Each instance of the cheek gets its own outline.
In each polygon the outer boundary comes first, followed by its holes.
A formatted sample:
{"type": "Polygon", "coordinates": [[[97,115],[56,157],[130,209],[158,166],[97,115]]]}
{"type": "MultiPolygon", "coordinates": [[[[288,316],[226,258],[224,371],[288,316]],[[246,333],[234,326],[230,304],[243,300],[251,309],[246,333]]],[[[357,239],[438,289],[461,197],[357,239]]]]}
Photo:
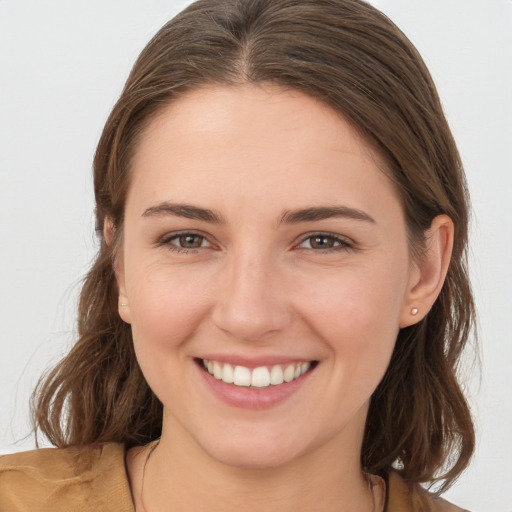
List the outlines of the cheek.
{"type": "Polygon", "coordinates": [[[399,322],[404,300],[407,281],[407,273],[388,270],[388,265],[374,265],[321,274],[317,274],[314,279],[304,279],[300,288],[295,290],[296,297],[302,297],[302,303],[297,306],[304,320],[334,355],[334,360],[345,366],[347,372],[361,371],[368,374],[383,374],[391,356],[399,329],[399,322]]]}
{"type": "Polygon", "coordinates": [[[199,324],[203,303],[193,298],[197,296],[191,283],[185,283],[180,281],[144,279],[139,283],[130,303],[133,310],[131,327],[135,353],[142,372],[149,386],[161,402],[167,406],[179,407],[180,402],[177,398],[185,396],[185,403],[192,399],[189,395],[191,388],[185,384],[188,380],[190,368],[190,350],[188,342],[193,338],[199,324]]]}
{"type": "Polygon", "coordinates": [[[205,308],[204,277],[198,275],[191,279],[191,274],[174,269],[160,269],[153,271],[149,267],[147,270],[133,275],[133,279],[128,288],[133,330],[140,330],[143,336],[152,334],[147,341],[160,339],[171,345],[178,343],[184,336],[184,331],[190,330],[196,323],[198,317],[205,308]]]}
{"type": "Polygon", "coordinates": [[[311,311],[310,318],[318,318],[325,327],[332,327],[343,326],[348,329],[357,328],[369,333],[378,326],[392,325],[394,331],[398,329],[400,315],[405,297],[407,282],[407,272],[395,272],[392,265],[379,264],[371,264],[355,268],[337,269],[331,272],[318,273],[310,276],[304,276],[295,291],[296,296],[303,299],[303,311],[311,311]]]}
{"type": "Polygon", "coordinates": [[[204,289],[201,285],[205,281],[205,276],[198,276],[192,279],[190,272],[158,264],[142,266],[134,264],[129,279],[126,284],[130,303],[131,323],[135,351],[141,368],[149,384],[158,396],[163,399],[162,393],[171,393],[171,389],[167,391],[161,389],[161,384],[167,382],[172,386],[172,376],[179,377],[183,369],[183,361],[189,354],[183,348],[194,335],[207,311],[204,289]]]}

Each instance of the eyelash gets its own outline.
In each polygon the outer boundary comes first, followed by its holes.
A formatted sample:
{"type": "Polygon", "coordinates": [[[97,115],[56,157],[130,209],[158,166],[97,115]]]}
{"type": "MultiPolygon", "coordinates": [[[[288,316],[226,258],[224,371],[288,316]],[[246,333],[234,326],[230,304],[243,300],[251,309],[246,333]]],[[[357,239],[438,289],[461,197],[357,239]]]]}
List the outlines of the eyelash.
{"type": "MultiPolygon", "coordinates": [[[[294,247],[301,249],[311,250],[323,254],[341,251],[354,250],[354,243],[344,237],[330,233],[320,232],[315,232],[302,237],[301,242],[294,247]],[[315,238],[329,239],[334,244],[339,244],[327,248],[299,247],[309,240],[310,241],[315,238]]],[[[200,249],[204,248],[203,246],[191,248],[182,247],[171,242],[184,237],[197,237],[201,239],[201,243],[205,241],[208,242],[207,237],[200,233],[192,231],[181,232],[168,234],[157,241],[157,246],[164,246],[169,250],[178,253],[187,254],[196,252],[200,249]]],[[[211,244],[205,247],[209,247],[213,244],[211,244]]]]}
{"type": "Polygon", "coordinates": [[[207,237],[200,233],[192,231],[183,231],[185,232],[180,232],[168,234],[159,239],[157,243],[158,246],[164,246],[171,251],[179,253],[192,253],[197,252],[197,250],[204,247],[190,248],[182,247],[171,242],[177,240],[183,237],[197,237],[202,239],[200,242],[207,241],[207,237]]]}
{"type": "Polygon", "coordinates": [[[355,247],[353,242],[346,238],[335,234],[323,232],[316,232],[314,233],[307,234],[307,236],[303,237],[301,243],[300,241],[299,247],[307,241],[316,238],[328,239],[337,245],[327,248],[321,248],[315,249],[311,247],[305,249],[314,250],[312,251],[323,253],[323,254],[328,253],[343,251],[353,250],[355,247]]]}

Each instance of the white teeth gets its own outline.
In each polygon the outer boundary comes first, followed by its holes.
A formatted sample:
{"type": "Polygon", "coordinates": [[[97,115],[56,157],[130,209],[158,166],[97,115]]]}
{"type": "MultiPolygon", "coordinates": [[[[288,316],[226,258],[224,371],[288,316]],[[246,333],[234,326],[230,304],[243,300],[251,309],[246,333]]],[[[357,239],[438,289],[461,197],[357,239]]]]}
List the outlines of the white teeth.
{"type": "Polygon", "coordinates": [[[294,379],[295,373],[295,367],[294,365],[290,365],[285,369],[283,377],[285,382],[290,382],[294,379]]]}
{"type": "Polygon", "coordinates": [[[300,365],[301,369],[301,375],[302,375],[308,371],[311,365],[311,363],[309,362],[305,362],[300,365]]]}
{"type": "Polygon", "coordinates": [[[280,365],[276,365],[272,367],[270,374],[270,384],[274,385],[278,385],[283,383],[284,381],[283,375],[283,371],[280,365]]]}
{"type": "Polygon", "coordinates": [[[284,369],[281,365],[274,365],[269,367],[263,366],[252,369],[242,366],[233,366],[227,363],[223,363],[203,359],[202,364],[213,377],[226,383],[246,387],[263,388],[290,382],[296,379],[308,371],[311,366],[311,362],[306,362],[291,364],[287,365],[284,369]]]}
{"type": "Polygon", "coordinates": [[[270,384],[270,373],[267,367],[259,367],[252,370],[251,385],[255,387],[268,387],[270,384]]]}
{"type": "Polygon", "coordinates": [[[220,363],[216,362],[214,362],[213,369],[213,374],[216,379],[222,379],[223,369],[220,363]]]}
{"type": "Polygon", "coordinates": [[[248,368],[241,366],[236,366],[234,370],[234,384],[238,386],[251,386],[251,372],[248,368]]]}
{"type": "Polygon", "coordinates": [[[234,381],[234,372],[232,366],[229,364],[224,364],[223,369],[222,375],[222,379],[221,380],[226,383],[233,383],[234,381]]]}

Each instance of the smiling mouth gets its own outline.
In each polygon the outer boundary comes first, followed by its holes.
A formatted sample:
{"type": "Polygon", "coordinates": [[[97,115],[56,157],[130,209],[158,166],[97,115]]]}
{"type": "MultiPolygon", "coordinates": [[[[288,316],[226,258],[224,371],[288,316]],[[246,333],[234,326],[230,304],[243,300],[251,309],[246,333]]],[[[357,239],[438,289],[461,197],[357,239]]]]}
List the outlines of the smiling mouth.
{"type": "Polygon", "coordinates": [[[197,359],[198,363],[203,366],[205,370],[216,379],[235,386],[260,389],[272,386],[277,386],[291,382],[297,379],[312,369],[317,365],[318,361],[307,361],[281,365],[264,366],[258,367],[252,369],[241,365],[233,365],[216,361],[203,359],[197,359]]]}

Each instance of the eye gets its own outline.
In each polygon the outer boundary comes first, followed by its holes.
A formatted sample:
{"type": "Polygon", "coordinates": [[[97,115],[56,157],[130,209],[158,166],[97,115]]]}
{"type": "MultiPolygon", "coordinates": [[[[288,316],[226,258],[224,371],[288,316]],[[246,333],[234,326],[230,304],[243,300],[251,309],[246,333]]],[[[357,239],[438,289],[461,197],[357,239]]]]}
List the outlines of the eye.
{"type": "Polygon", "coordinates": [[[298,247],[301,248],[317,250],[340,250],[353,248],[353,244],[348,240],[342,237],[330,234],[322,233],[318,233],[309,236],[300,243],[298,247]]]}
{"type": "Polygon", "coordinates": [[[208,241],[205,236],[192,232],[183,232],[166,235],[158,242],[158,245],[165,246],[172,250],[179,252],[185,252],[189,250],[199,249],[204,247],[208,247],[211,245],[208,241]]]}
{"type": "Polygon", "coordinates": [[[196,234],[182,234],[171,239],[171,242],[173,242],[180,247],[190,249],[202,247],[204,242],[206,241],[204,237],[196,234]]]}

